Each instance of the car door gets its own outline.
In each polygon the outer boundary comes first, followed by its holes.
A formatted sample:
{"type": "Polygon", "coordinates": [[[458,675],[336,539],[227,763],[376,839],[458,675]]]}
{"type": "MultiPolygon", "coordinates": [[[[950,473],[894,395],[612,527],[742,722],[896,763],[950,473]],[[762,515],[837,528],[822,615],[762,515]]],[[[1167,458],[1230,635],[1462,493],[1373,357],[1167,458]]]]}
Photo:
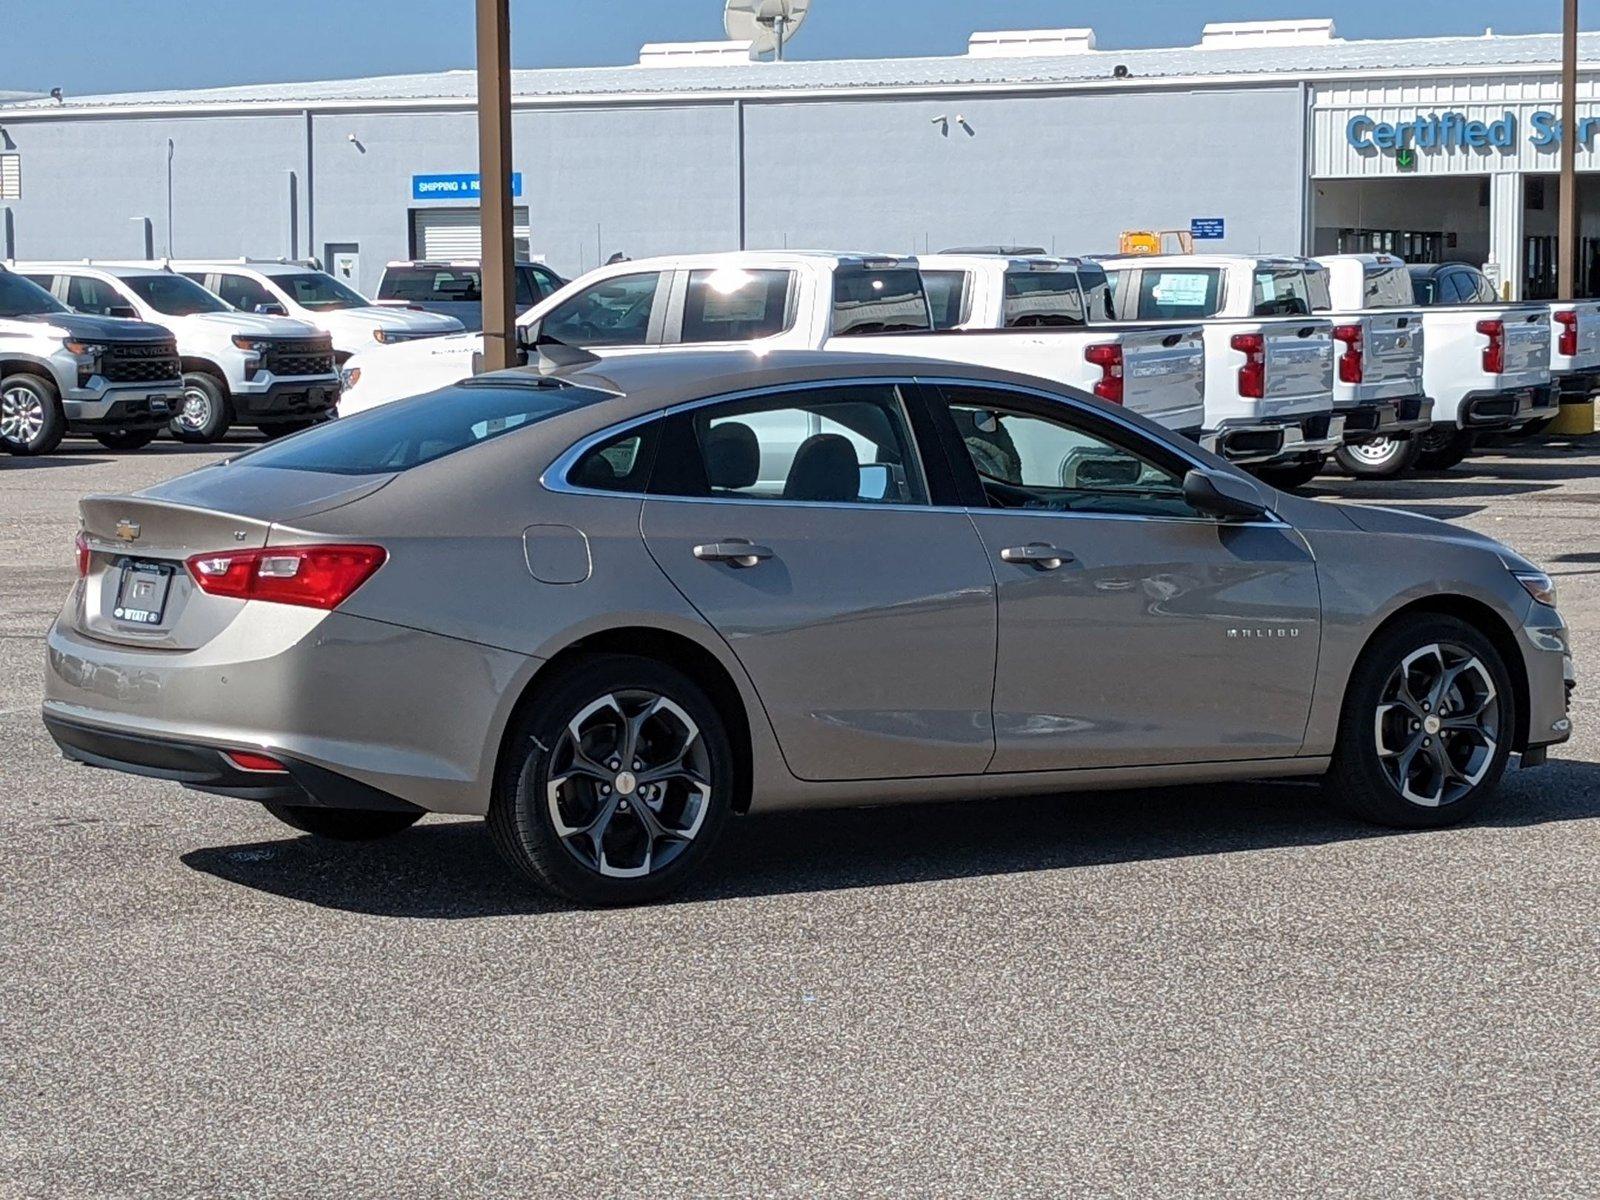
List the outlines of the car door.
{"type": "Polygon", "coordinates": [[[641,353],[660,343],[673,271],[643,271],[606,277],[583,289],[547,312],[532,325],[530,333],[534,339],[548,339],[584,349],[602,358],[641,353]]]}
{"type": "Polygon", "coordinates": [[[1299,534],[1274,518],[1229,523],[1202,516],[1183,501],[1182,478],[1189,464],[1180,452],[1130,426],[1065,400],[1016,390],[941,384],[936,412],[954,460],[969,471],[971,514],[997,580],[999,618],[994,707],[996,753],[990,771],[1005,772],[1254,759],[1295,755],[1303,742],[1319,646],[1320,602],[1313,558],[1299,534]]]}
{"type": "Polygon", "coordinates": [[[915,396],[892,381],[789,387],[693,407],[670,417],[640,520],[647,548],[674,585],[723,638],[748,673],[763,703],[791,772],[807,780],[878,779],[982,773],[993,754],[990,701],[993,682],[996,616],[993,576],[968,515],[951,499],[947,464],[935,444],[931,472],[913,434],[915,396]]]}

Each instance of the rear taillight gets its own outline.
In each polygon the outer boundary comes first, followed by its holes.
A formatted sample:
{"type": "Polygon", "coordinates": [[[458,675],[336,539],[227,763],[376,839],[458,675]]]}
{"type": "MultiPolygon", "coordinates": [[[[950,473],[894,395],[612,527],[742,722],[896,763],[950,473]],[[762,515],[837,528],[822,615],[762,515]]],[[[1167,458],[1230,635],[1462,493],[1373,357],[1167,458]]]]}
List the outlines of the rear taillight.
{"type": "Polygon", "coordinates": [[[1332,331],[1333,338],[1344,345],[1344,349],[1339,358],[1338,367],[1338,378],[1342,383],[1359,384],[1363,381],[1363,347],[1362,329],[1359,324],[1335,326],[1332,331]]]}
{"type": "Polygon", "coordinates": [[[1266,393],[1266,360],[1264,335],[1257,333],[1243,333],[1232,336],[1230,344],[1233,350],[1243,353],[1246,361],[1238,373],[1238,391],[1240,396],[1246,398],[1263,399],[1266,393]]]}
{"type": "Polygon", "coordinates": [[[1496,375],[1504,373],[1505,357],[1504,323],[1500,320],[1491,319],[1479,321],[1476,326],[1477,332],[1488,338],[1488,343],[1482,352],[1482,368],[1485,373],[1496,375]]]}
{"type": "Polygon", "coordinates": [[[247,600],[257,600],[331,610],[343,602],[382,566],[388,554],[382,547],[370,545],[331,545],[325,544],[223,552],[193,556],[185,562],[188,572],[200,589],[208,594],[247,600]]]}
{"type": "Polygon", "coordinates": [[[1555,310],[1552,315],[1554,320],[1561,328],[1557,344],[1558,353],[1565,357],[1575,357],[1578,352],[1578,313],[1574,310],[1555,310]]]}
{"type": "Polygon", "coordinates": [[[91,549],[84,533],[80,531],[75,537],[76,564],[78,576],[82,578],[88,575],[91,563],[91,549]]]}
{"type": "Polygon", "coordinates": [[[1096,396],[1114,404],[1122,404],[1124,399],[1124,359],[1122,346],[1116,343],[1102,343],[1089,346],[1085,351],[1085,359],[1102,370],[1102,378],[1094,384],[1093,391],[1096,396]]]}

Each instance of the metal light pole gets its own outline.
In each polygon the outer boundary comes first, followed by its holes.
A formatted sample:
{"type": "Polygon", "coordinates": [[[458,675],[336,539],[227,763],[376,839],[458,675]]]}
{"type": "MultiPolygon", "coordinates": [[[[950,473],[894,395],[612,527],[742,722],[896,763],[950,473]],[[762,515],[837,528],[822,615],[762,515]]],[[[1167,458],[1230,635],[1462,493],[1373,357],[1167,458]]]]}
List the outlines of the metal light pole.
{"type": "Polygon", "coordinates": [[[1579,248],[1579,208],[1575,165],[1579,127],[1576,113],[1578,22],[1578,0],[1564,0],[1564,13],[1561,111],[1562,135],[1560,146],[1560,189],[1558,235],[1558,299],[1574,299],[1577,291],[1579,248]]]}
{"type": "Polygon", "coordinates": [[[476,10],[481,250],[483,369],[500,370],[518,363],[513,295],[513,223],[511,185],[512,136],[511,131],[509,45],[509,0],[476,0],[476,10]]]}

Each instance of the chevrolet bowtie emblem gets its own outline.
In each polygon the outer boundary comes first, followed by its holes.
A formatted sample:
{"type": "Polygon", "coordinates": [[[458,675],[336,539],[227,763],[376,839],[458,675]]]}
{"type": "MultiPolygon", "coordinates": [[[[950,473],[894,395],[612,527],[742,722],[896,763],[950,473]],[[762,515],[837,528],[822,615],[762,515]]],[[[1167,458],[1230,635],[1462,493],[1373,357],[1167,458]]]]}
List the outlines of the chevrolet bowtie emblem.
{"type": "Polygon", "coordinates": [[[117,538],[126,541],[132,541],[138,539],[141,533],[141,524],[127,519],[122,519],[117,523],[115,531],[117,538]]]}

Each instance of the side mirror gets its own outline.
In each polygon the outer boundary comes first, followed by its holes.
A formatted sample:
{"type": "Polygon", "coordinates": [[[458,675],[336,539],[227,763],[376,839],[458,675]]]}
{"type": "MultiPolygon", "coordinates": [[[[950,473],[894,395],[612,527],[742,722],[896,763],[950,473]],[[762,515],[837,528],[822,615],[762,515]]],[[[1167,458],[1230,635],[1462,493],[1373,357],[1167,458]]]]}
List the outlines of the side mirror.
{"type": "Polygon", "coordinates": [[[1222,518],[1248,518],[1259,517],[1267,512],[1267,506],[1260,490],[1251,482],[1226,472],[1197,468],[1189,470],[1183,480],[1183,494],[1185,501],[1199,512],[1222,518]]]}
{"type": "Polygon", "coordinates": [[[261,315],[286,316],[288,311],[282,304],[275,302],[260,303],[255,306],[254,312],[261,315]]]}
{"type": "Polygon", "coordinates": [[[518,345],[525,350],[533,350],[538,346],[540,335],[539,322],[535,321],[527,324],[516,324],[516,336],[518,345]]]}
{"type": "Polygon", "coordinates": [[[116,318],[129,319],[137,319],[138,315],[137,310],[130,305],[112,305],[107,310],[106,315],[116,318]]]}

